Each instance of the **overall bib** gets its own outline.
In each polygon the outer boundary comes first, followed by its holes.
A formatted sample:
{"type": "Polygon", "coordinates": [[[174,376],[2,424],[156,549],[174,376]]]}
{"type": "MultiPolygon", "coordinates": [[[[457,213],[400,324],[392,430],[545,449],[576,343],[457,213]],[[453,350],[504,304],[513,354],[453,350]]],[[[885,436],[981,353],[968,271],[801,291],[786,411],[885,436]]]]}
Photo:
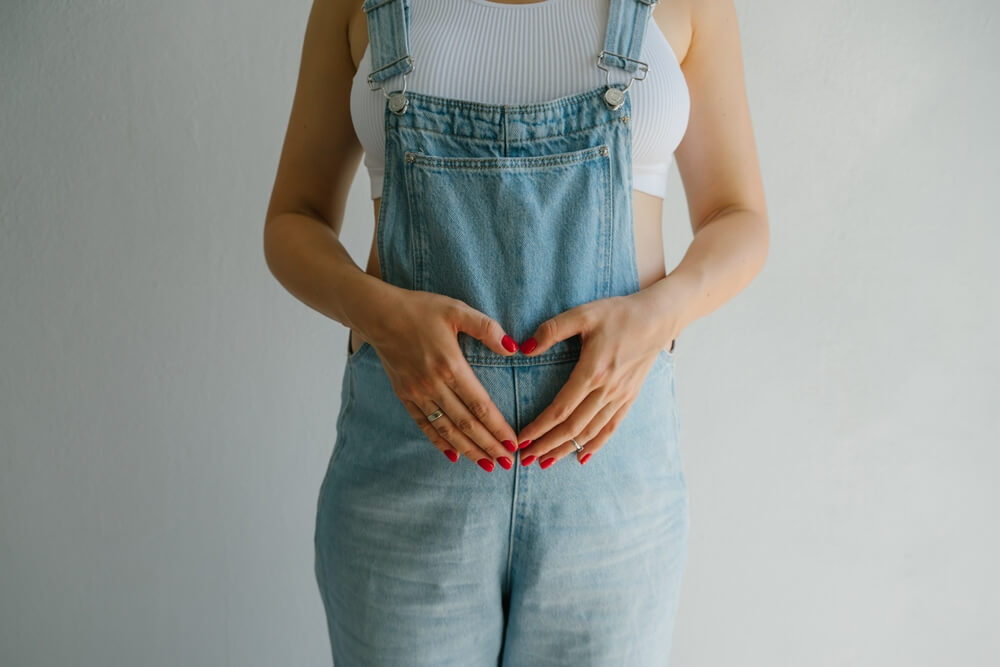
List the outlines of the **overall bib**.
{"type": "MultiPolygon", "coordinates": [[[[334,448],[319,491],[315,532],[315,572],[325,610],[336,667],[545,667],[667,666],[688,545],[688,495],[679,451],[673,352],[661,350],[638,396],[612,437],[584,466],[569,455],[547,469],[521,465],[519,452],[510,471],[498,466],[490,474],[464,456],[453,464],[431,444],[396,396],[376,350],[366,341],[346,361],[334,448]]],[[[392,75],[404,74],[404,89],[385,94],[385,176],[376,240],[383,281],[408,289],[432,291],[457,298],[496,319],[516,341],[527,339],[541,322],[578,304],[639,291],[633,225],[629,88],[611,85],[610,66],[629,73],[629,86],[649,69],[639,61],[641,40],[655,0],[611,0],[605,44],[596,66],[606,70],[607,85],[537,104],[484,104],[405,91],[405,74],[420,60],[409,55],[409,0],[366,0],[373,90],[392,75]]],[[[560,342],[536,357],[499,355],[466,333],[458,333],[461,351],[505,419],[516,431],[539,415],[567,380],[582,349],[579,335],[560,342]]]]}

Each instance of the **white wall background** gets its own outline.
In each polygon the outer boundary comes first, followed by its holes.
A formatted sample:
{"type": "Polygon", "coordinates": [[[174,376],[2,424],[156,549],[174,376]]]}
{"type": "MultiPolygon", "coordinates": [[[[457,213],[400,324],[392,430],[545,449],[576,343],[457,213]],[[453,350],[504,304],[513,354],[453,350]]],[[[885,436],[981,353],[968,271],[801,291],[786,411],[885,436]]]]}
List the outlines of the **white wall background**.
{"type": "MultiPolygon", "coordinates": [[[[263,218],[291,103],[309,3],[2,0],[0,21],[0,664],[7,666],[329,665],[328,640],[311,564],[315,498],[334,439],[347,330],[294,300],[267,271],[262,252],[263,218]]],[[[692,543],[673,664],[683,667],[730,665],[909,667],[998,665],[1000,510],[1000,322],[997,293],[1000,230],[996,209],[1000,43],[1000,11],[993,1],[738,2],[749,91],[772,222],[772,250],[764,273],[731,304],[690,326],[679,339],[677,368],[685,464],[692,501],[692,543]]],[[[357,172],[343,237],[361,266],[370,242],[371,212],[365,172],[357,172]]],[[[691,238],[676,167],[664,219],[670,268],[691,238]]]]}

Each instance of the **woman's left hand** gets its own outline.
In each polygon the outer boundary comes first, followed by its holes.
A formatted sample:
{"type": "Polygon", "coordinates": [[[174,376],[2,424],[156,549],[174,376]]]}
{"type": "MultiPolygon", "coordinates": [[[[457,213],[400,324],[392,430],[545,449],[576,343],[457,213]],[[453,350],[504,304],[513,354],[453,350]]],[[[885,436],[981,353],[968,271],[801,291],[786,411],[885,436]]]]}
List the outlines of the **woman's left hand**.
{"type": "Polygon", "coordinates": [[[518,443],[532,441],[521,449],[522,464],[530,464],[537,457],[541,467],[546,468],[568,454],[576,453],[571,437],[585,448],[576,458],[582,464],[606,442],[624,418],[639,392],[660,351],[670,346],[678,332],[670,330],[667,314],[660,313],[653,317],[654,305],[641,290],[632,294],[601,299],[579,305],[541,323],[533,336],[537,344],[530,352],[520,351],[532,357],[546,351],[557,342],[578,334],[582,337],[580,356],[566,383],[542,412],[518,433],[518,443]]]}

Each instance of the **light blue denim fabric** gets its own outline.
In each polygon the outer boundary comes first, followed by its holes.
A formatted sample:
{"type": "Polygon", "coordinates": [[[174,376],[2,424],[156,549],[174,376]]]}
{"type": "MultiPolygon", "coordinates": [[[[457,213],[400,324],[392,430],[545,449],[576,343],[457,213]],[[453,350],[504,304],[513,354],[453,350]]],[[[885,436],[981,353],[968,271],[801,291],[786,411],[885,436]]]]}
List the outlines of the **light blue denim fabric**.
{"type": "MultiPolygon", "coordinates": [[[[464,457],[453,464],[427,440],[396,395],[375,348],[366,342],[346,360],[334,447],[317,501],[315,571],[325,609],[336,667],[441,666],[481,667],[607,666],[664,667],[668,662],[688,546],[688,497],[681,457],[673,354],[661,350],[638,396],[612,437],[584,466],[569,455],[547,469],[519,464],[489,473],[464,457]]],[[[433,291],[457,298],[497,319],[513,338],[524,341],[543,320],[582,303],[639,290],[632,211],[630,98],[616,111],[605,104],[603,84],[578,94],[529,105],[483,104],[405,91],[410,104],[400,115],[386,107],[386,169],[376,241],[383,281],[406,288],[433,291]]],[[[501,356],[470,335],[458,334],[462,353],[508,423],[517,430],[534,419],[551,401],[570,375],[582,347],[577,335],[536,356],[501,356]]],[[[406,0],[366,0],[375,69],[407,62],[406,0]]],[[[623,55],[635,57],[650,4],[641,0],[611,0],[611,14],[628,20],[609,20],[607,44],[625,45],[623,55]]]]}

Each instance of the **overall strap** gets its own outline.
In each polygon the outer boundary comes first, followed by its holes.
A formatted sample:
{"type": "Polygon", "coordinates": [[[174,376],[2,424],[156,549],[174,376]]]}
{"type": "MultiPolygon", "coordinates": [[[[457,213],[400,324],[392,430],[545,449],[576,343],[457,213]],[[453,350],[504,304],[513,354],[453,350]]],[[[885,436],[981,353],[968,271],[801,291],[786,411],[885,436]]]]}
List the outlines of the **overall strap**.
{"type": "Polygon", "coordinates": [[[625,93],[634,81],[644,79],[649,65],[639,59],[641,53],[643,40],[653,8],[661,0],[610,0],[604,47],[597,59],[597,66],[607,72],[607,88],[604,98],[609,107],[617,111],[624,103],[625,93]],[[628,83],[621,89],[611,85],[611,78],[609,66],[625,70],[630,76],[628,83]]]}
{"type": "Polygon", "coordinates": [[[632,74],[644,64],[639,60],[644,36],[653,8],[660,0],[611,0],[605,38],[604,49],[598,59],[602,64],[621,68],[632,74]]]}
{"type": "MultiPolygon", "coordinates": [[[[610,0],[604,47],[597,59],[597,66],[608,73],[608,88],[604,99],[613,110],[620,108],[626,92],[634,80],[643,80],[649,65],[639,60],[644,36],[653,8],[661,0],[610,0]],[[609,66],[625,70],[631,75],[628,84],[622,89],[611,86],[609,66]]],[[[369,44],[372,70],[367,79],[371,90],[379,90],[383,82],[395,75],[403,74],[403,89],[390,95],[383,90],[391,110],[397,113],[404,113],[408,104],[405,95],[405,75],[413,70],[413,57],[410,53],[409,27],[410,11],[410,0],[365,0],[361,6],[367,17],[369,44]]]]}
{"type": "Polygon", "coordinates": [[[410,0],[365,0],[362,7],[367,16],[369,43],[372,70],[368,77],[369,86],[373,90],[381,89],[381,83],[393,76],[403,73],[405,86],[405,75],[413,70],[413,58],[410,52],[409,32],[410,0]]]}

